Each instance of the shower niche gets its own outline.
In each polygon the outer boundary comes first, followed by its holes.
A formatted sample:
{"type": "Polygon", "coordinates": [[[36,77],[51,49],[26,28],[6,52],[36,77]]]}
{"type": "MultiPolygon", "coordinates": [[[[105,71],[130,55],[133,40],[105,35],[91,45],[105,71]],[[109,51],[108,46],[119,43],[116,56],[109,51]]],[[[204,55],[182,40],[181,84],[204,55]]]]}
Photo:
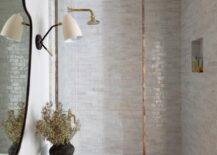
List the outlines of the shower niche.
{"type": "Polygon", "coordinates": [[[195,40],[191,42],[191,46],[192,60],[192,72],[195,73],[202,73],[204,72],[203,65],[203,38],[201,38],[196,40],[195,40]]]}

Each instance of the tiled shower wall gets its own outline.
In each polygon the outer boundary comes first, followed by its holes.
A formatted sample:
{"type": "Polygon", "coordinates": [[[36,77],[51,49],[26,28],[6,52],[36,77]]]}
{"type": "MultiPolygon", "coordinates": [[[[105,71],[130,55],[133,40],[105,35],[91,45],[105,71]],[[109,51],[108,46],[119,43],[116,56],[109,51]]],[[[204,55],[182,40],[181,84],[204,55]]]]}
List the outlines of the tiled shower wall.
{"type": "MultiPolygon", "coordinates": [[[[8,109],[14,109],[14,110],[18,108],[18,102],[25,102],[26,92],[28,64],[29,48],[29,29],[25,27],[24,30],[22,41],[19,43],[12,41],[10,41],[0,35],[0,124],[5,120],[8,109]]],[[[24,20],[28,22],[26,15],[22,6],[22,0],[7,1],[9,0],[1,0],[0,5],[0,16],[1,14],[0,22],[0,31],[7,20],[11,15],[15,13],[19,13],[23,16],[24,20]]],[[[0,153],[6,153],[11,144],[6,135],[1,125],[0,126],[0,153]]]]}
{"type": "MultiPolygon", "coordinates": [[[[145,141],[147,155],[205,155],[203,154],[213,155],[217,152],[216,133],[217,124],[215,119],[217,110],[215,105],[216,97],[216,59],[216,55],[215,51],[216,47],[217,33],[216,29],[217,21],[213,16],[217,13],[217,2],[210,0],[145,0],[145,79],[146,137],[145,141]],[[204,63],[205,69],[203,74],[196,74],[191,72],[191,41],[204,38],[204,63]]],[[[60,36],[60,98],[66,107],[72,107],[80,118],[83,125],[81,133],[76,138],[75,143],[78,154],[87,154],[124,155],[141,154],[142,147],[140,142],[142,135],[142,119],[141,88],[136,86],[141,83],[141,67],[141,55],[140,50],[141,45],[139,41],[141,33],[141,18],[139,15],[141,12],[140,1],[136,2],[128,0],[123,1],[121,0],[113,2],[108,0],[98,1],[93,3],[88,1],[82,2],[75,1],[74,6],[87,6],[95,9],[97,14],[102,22],[100,26],[96,27],[89,27],[83,24],[86,22],[86,15],[75,15],[79,22],[84,32],[85,37],[81,40],[68,45],[61,42],[62,38],[60,36]],[[131,40],[134,40],[133,45],[131,40]]],[[[71,3],[61,4],[60,9],[60,20],[65,12],[65,7],[71,3]]]]}
{"type": "Polygon", "coordinates": [[[83,1],[79,0],[70,1],[66,0],[59,3],[59,20],[61,21],[63,17],[67,12],[67,6],[72,6],[82,8],[90,8],[94,10],[98,19],[101,21],[100,25],[94,26],[89,26],[86,24],[90,16],[86,13],[75,13],[73,14],[82,29],[84,37],[71,43],[64,43],[61,28],[59,35],[59,90],[60,100],[64,105],[65,108],[70,107],[77,115],[81,123],[81,130],[76,136],[73,142],[76,149],[76,155],[139,155],[143,154],[143,105],[142,100],[143,96],[142,91],[142,0],[87,0],[83,1]]]}
{"type": "Polygon", "coordinates": [[[147,155],[181,155],[181,91],[181,84],[180,80],[181,75],[180,70],[180,30],[180,0],[145,0],[145,79],[145,97],[146,119],[146,149],[147,155]]]}
{"type": "Polygon", "coordinates": [[[216,17],[217,13],[217,0],[182,0],[182,43],[181,47],[182,59],[182,112],[183,146],[183,155],[216,155],[217,153],[217,107],[217,65],[217,19],[216,17]],[[192,73],[191,68],[191,41],[199,39],[199,38],[203,38],[204,72],[200,74],[196,73],[192,73]]]}

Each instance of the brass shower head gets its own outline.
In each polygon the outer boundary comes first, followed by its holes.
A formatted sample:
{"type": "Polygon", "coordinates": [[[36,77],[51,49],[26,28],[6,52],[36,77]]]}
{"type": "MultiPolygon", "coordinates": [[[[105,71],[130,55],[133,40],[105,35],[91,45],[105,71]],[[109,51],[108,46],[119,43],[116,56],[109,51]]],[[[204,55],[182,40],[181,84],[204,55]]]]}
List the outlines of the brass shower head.
{"type": "Polygon", "coordinates": [[[87,23],[89,25],[97,25],[101,22],[98,20],[97,20],[95,16],[91,16],[90,22],[89,20],[87,23]]]}
{"type": "Polygon", "coordinates": [[[97,25],[101,22],[98,20],[97,20],[94,14],[93,10],[89,9],[79,9],[81,8],[77,9],[68,7],[68,12],[89,12],[90,14],[90,20],[86,23],[89,25],[97,25]]]}

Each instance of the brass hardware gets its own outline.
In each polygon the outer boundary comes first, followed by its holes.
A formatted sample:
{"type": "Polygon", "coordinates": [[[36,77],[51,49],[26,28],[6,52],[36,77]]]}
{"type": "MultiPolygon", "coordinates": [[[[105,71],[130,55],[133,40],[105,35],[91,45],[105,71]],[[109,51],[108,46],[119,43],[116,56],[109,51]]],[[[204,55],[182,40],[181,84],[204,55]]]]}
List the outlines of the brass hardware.
{"type": "Polygon", "coordinates": [[[94,16],[94,12],[90,9],[83,9],[79,8],[77,9],[68,7],[68,12],[83,12],[87,11],[85,12],[90,12],[91,16],[94,16]]]}
{"type": "Polygon", "coordinates": [[[90,14],[90,21],[87,22],[88,25],[96,25],[100,23],[100,21],[96,19],[95,15],[94,14],[93,10],[84,8],[72,8],[68,7],[68,12],[89,12],[90,14]]]}
{"type": "Polygon", "coordinates": [[[60,22],[56,24],[56,26],[60,26],[63,25],[62,22],[60,22]]]}
{"type": "Polygon", "coordinates": [[[30,26],[30,24],[25,22],[22,22],[22,24],[26,26],[30,26]]]}

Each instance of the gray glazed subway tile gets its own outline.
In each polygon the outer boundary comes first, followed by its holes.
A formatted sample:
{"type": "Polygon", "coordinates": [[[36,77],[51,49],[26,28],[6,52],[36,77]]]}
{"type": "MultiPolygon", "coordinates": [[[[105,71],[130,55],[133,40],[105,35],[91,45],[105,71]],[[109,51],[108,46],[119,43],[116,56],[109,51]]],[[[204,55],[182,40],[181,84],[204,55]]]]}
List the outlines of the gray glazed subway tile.
{"type": "MultiPolygon", "coordinates": [[[[86,25],[87,19],[87,14],[75,14],[74,16],[78,22],[83,32],[84,36],[81,40],[76,41],[68,45],[63,42],[62,34],[60,34],[59,43],[60,54],[59,55],[60,74],[59,78],[60,98],[65,107],[71,107],[81,120],[82,130],[73,141],[76,147],[76,154],[84,155],[88,154],[101,155],[141,155],[143,150],[142,142],[143,136],[143,123],[142,82],[142,19],[142,0],[99,0],[93,1],[89,0],[85,1],[75,0],[74,5],[79,7],[86,6],[90,7],[95,11],[97,18],[101,21],[100,25],[90,27],[86,25]]],[[[65,0],[60,5],[59,10],[59,17],[61,19],[68,2],[65,0]]]]}

